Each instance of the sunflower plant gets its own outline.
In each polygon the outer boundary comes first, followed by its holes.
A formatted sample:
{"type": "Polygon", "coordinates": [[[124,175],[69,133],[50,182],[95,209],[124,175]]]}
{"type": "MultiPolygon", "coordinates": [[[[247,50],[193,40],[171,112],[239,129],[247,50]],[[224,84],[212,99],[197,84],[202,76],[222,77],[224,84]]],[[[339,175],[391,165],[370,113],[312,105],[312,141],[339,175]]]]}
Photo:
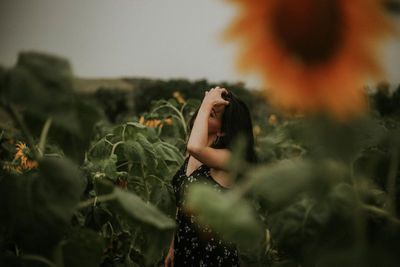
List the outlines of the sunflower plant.
{"type": "Polygon", "coordinates": [[[0,142],[6,151],[1,150],[1,158],[7,167],[0,169],[1,231],[2,235],[0,265],[41,264],[52,266],[89,266],[127,264],[142,266],[150,265],[160,260],[163,250],[169,244],[175,224],[169,216],[172,211],[170,176],[182,162],[183,158],[178,148],[162,140],[154,128],[145,126],[136,121],[130,121],[107,129],[99,128],[106,135],[92,141],[87,137],[99,135],[93,131],[99,118],[96,114],[95,109],[76,99],[72,87],[72,79],[69,64],[66,60],[57,57],[32,53],[23,53],[19,58],[17,65],[11,69],[1,69],[0,106],[11,118],[10,126],[2,127],[0,142]],[[21,95],[32,95],[32,101],[27,102],[21,95]],[[23,140],[15,146],[15,140],[23,140]]]}

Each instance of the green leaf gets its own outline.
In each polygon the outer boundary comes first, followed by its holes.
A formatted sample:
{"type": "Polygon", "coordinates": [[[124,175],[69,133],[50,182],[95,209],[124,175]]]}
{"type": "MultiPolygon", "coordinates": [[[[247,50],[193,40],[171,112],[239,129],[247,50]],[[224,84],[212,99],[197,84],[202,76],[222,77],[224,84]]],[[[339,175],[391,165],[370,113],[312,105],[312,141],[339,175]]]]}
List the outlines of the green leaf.
{"type": "Polygon", "coordinates": [[[105,160],[103,164],[104,164],[104,171],[107,176],[114,180],[117,178],[117,171],[116,169],[117,157],[114,153],[113,155],[111,155],[109,159],[105,160]]]}
{"type": "Polygon", "coordinates": [[[123,126],[124,128],[125,126],[124,136],[125,140],[136,140],[139,133],[142,134],[146,134],[147,132],[146,126],[143,125],[136,122],[128,122],[124,125],[121,127],[116,128],[120,130],[117,131],[122,131],[115,134],[122,135],[123,126]]]}
{"type": "Polygon", "coordinates": [[[93,125],[100,117],[96,109],[80,100],[75,94],[72,85],[72,70],[68,60],[56,56],[33,52],[25,52],[19,54],[18,62],[15,67],[5,72],[1,80],[1,94],[8,104],[15,106],[17,111],[21,114],[28,129],[33,136],[39,136],[45,121],[49,118],[53,119],[48,135],[48,139],[57,143],[64,150],[65,154],[79,162],[83,159],[83,152],[85,151],[93,132],[93,125]]]}
{"type": "Polygon", "coordinates": [[[236,242],[245,247],[256,245],[257,241],[260,241],[263,231],[261,225],[256,219],[256,215],[253,208],[251,206],[246,200],[242,199],[238,200],[238,197],[233,192],[225,193],[218,193],[211,185],[197,184],[190,187],[187,194],[187,203],[186,208],[196,214],[196,217],[201,224],[208,224],[225,238],[230,241],[236,242]]]}
{"type": "Polygon", "coordinates": [[[170,161],[178,163],[178,164],[182,164],[184,159],[178,148],[168,143],[161,141],[160,141],[156,143],[155,142],[154,147],[158,157],[161,158],[166,161],[170,161]]]}
{"type": "Polygon", "coordinates": [[[139,123],[135,122],[127,122],[126,125],[141,129],[146,129],[146,126],[143,125],[139,123]]]}
{"type": "Polygon", "coordinates": [[[137,141],[128,141],[123,144],[125,157],[129,160],[135,161],[139,161],[143,163],[143,165],[151,169],[156,168],[157,164],[156,158],[155,151],[152,144],[148,141],[144,135],[138,133],[136,137],[137,141]]]}
{"type": "Polygon", "coordinates": [[[107,158],[110,155],[112,148],[111,144],[106,141],[106,137],[103,137],[103,138],[92,145],[89,151],[88,155],[90,160],[98,160],[107,158]]]}
{"type": "Polygon", "coordinates": [[[99,178],[104,175],[113,180],[116,180],[117,176],[117,168],[116,170],[117,157],[114,153],[113,155],[106,159],[93,161],[90,167],[90,170],[94,176],[94,178],[99,178]]]}
{"type": "Polygon", "coordinates": [[[157,185],[152,187],[151,195],[150,199],[153,204],[159,208],[159,209],[168,214],[174,214],[174,210],[176,210],[175,202],[172,200],[173,192],[172,188],[165,183],[160,183],[157,185]]]}
{"type": "Polygon", "coordinates": [[[62,248],[63,253],[64,265],[66,267],[95,267],[100,265],[102,259],[103,251],[105,247],[104,241],[102,237],[95,232],[89,229],[81,228],[83,229],[73,229],[73,232],[69,235],[62,248]]]}
{"type": "Polygon", "coordinates": [[[127,160],[136,161],[141,162],[142,159],[145,158],[145,153],[144,149],[137,141],[133,141],[129,140],[130,141],[127,141],[122,145],[124,150],[124,154],[127,160]]]}
{"type": "Polygon", "coordinates": [[[136,220],[153,226],[160,230],[167,229],[171,229],[175,227],[175,222],[159,211],[156,207],[149,203],[146,203],[135,194],[120,190],[116,188],[114,191],[117,201],[127,214],[136,220]]]}
{"type": "Polygon", "coordinates": [[[333,184],[344,180],[349,179],[346,167],[339,163],[334,161],[328,161],[314,162],[302,160],[284,160],[277,163],[261,167],[254,170],[250,173],[249,179],[253,179],[254,183],[252,187],[252,191],[256,196],[265,201],[275,209],[279,209],[281,206],[291,202],[299,193],[308,192],[317,195],[322,196],[328,191],[333,184]]]}
{"type": "MultiPolygon", "coordinates": [[[[16,104],[29,110],[29,112],[45,118],[49,116],[56,116],[67,113],[71,110],[73,102],[74,94],[72,87],[72,71],[68,61],[62,58],[54,56],[32,52],[19,53],[18,61],[16,67],[7,72],[4,83],[5,87],[5,93],[4,95],[9,102],[16,104]]],[[[59,120],[55,120],[57,123],[59,120]]]]}

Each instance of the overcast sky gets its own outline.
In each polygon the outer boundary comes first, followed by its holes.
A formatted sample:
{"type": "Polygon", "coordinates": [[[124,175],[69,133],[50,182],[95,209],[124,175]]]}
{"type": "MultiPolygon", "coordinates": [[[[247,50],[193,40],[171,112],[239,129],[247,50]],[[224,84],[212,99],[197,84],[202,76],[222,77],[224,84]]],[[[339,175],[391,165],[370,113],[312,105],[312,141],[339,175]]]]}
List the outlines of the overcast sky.
{"type": "MultiPolygon", "coordinates": [[[[249,87],[258,87],[260,83],[255,76],[241,75],[234,69],[235,44],[222,44],[218,38],[220,34],[232,20],[235,14],[235,7],[222,0],[53,0],[0,0],[0,64],[8,67],[14,65],[19,51],[34,50],[56,54],[69,59],[77,76],[86,77],[114,77],[129,76],[159,78],[187,78],[192,80],[204,78],[214,82],[225,80],[233,82],[244,81],[249,87]]],[[[391,82],[400,83],[400,37],[398,37],[383,48],[382,56],[391,82]]]]}

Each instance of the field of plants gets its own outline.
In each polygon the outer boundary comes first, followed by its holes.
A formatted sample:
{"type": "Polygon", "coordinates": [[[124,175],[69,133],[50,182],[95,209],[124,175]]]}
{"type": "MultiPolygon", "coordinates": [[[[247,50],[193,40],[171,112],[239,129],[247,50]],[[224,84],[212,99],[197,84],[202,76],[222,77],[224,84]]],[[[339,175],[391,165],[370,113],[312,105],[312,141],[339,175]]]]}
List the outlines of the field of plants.
{"type": "MultiPolygon", "coordinates": [[[[21,54],[13,68],[0,68],[0,166],[0,230],[1,266],[162,266],[175,228],[175,201],[171,183],[172,176],[183,163],[188,121],[200,103],[205,91],[215,86],[204,80],[191,82],[186,80],[143,80],[130,91],[113,88],[100,88],[93,94],[83,94],[73,89],[74,77],[68,60],[45,54],[26,52],[21,54]]],[[[257,91],[247,91],[243,84],[217,84],[233,91],[251,107],[258,160],[256,165],[245,165],[242,157],[242,140],[237,140],[230,164],[230,174],[236,178],[234,186],[226,194],[218,194],[206,186],[190,187],[188,205],[197,212],[200,220],[221,232],[225,238],[238,244],[241,264],[245,266],[397,266],[400,262],[400,182],[399,178],[400,148],[400,89],[390,92],[387,84],[380,84],[377,92],[370,95],[368,113],[340,123],[327,115],[306,116],[281,114],[273,110],[257,91]]]]}

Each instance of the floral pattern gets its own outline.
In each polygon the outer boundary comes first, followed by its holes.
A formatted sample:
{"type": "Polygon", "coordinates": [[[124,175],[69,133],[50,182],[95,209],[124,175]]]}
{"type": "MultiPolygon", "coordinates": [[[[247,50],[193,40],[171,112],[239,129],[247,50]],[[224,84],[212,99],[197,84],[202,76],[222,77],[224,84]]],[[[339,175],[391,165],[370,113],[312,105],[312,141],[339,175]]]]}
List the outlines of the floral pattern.
{"type": "Polygon", "coordinates": [[[185,204],[185,200],[184,196],[190,184],[199,182],[202,183],[210,184],[219,192],[223,191],[228,189],[215,181],[210,174],[210,168],[203,164],[195,170],[187,177],[186,174],[189,156],[181,167],[173,177],[172,182],[176,199],[176,204],[178,208],[178,212],[176,220],[178,227],[175,234],[174,249],[174,266],[239,266],[238,253],[236,247],[233,243],[224,240],[220,238],[217,232],[212,230],[209,226],[205,225],[200,226],[196,222],[196,217],[192,214],[185,213],[182,208],[185,204]]]}

